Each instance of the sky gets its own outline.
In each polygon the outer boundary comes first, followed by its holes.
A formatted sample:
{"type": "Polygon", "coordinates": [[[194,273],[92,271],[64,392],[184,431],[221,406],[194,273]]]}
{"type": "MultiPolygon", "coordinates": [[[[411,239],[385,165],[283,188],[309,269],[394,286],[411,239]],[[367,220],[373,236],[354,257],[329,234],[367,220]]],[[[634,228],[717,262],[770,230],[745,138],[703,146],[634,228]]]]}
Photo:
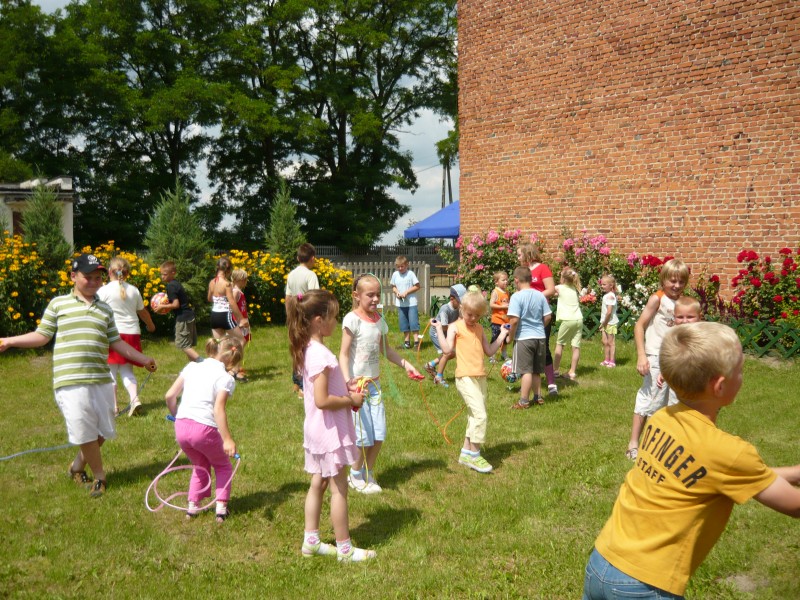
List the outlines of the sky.
{"type": "MultiPolygon", "coordinates": [[[[423,220],[441,208],[442,180],[442,169],[436,154],[435,142],[445,138],[451,126],[450,122],[443,122],[440,117],[429,111],[423,111],[420,116],[408,129],[399,134],[401,148],[411,152],[413,157],[412,165],[417,177],[419,186],[414,194],[394,187],[389,191],[398,202],[411,208],[409,213],[399,219],[395,227],[381,238],[380,243],[394,245],[402,235],[403,231],[413,223],[423,220]]],[[[52,12],[67,5],[68,0],[40,0],[32,3],[39,5],[46,12],[52,12]]],[[[451,178],[454,201],[459,199],[459,172],[457,163],[451,170],[451,178]]],[[[201,187],[204,196],[210,195],[208,184],[200,177],[198,183],[201,187]]]]}

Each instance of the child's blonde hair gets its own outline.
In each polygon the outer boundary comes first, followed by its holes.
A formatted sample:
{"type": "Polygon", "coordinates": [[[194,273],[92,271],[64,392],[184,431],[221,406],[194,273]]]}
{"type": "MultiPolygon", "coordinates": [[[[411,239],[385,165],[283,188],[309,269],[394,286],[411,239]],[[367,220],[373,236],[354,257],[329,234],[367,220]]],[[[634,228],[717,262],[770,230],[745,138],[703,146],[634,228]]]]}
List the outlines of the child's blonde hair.
{"type": "Polygon", "coordinates": [[[580,279],[579,275],[576,270],[565,266],[561,272],[561,277],[562,281],[573,288],[578,289],[581,287],[580,279]]]}
{"type": "Polygon", "coordinates": [[[109,261],[108,272],[113,274],[116,280],[120,282],[120,298],[124,300],[127,296],[125,288],[125,282],[130,273],[131,267],[130,262],[122,256],[115,256],[109,261]]]}
{"type": "Polygon", "coordinates": [[[395,267],[396,267],[403,265],[408,265],[409,263],[407,257],[403,255],[399,255],[395,260],[395,267]]]}
{"type": "Polygon", "coordinates": [[[248,279],[248,273],[244,269],[240,269],[236,268],[231,273],[231,280],[233,283],[238,285],[239,283],[244,282],[248,279]]]}
{"type": "Polygon", "coordinates": [[[358,294],[364,291],[364,287],[367,283],[372,282],[377,283],[380,292],[381,286],[380,280],[374,275],[370,273],[360,275],[354,279],[352,296],[354,309],[358,306],[358,294]]]}
{"type": "Polygon", "coordinates": [[[493,280],[496,285],[503,276],[507,277],[508,279],[508,275],[506,271],[500,270],[501,271],[496,271],[493,275],[493,280]]]}
{"type": "Polygon", "coordinates": [[[660,350],[659,361],[662,374],[669,387],[673,389],[681,400],[697,400],[705,391],[709,382],[717,376],[731,377],[742,354],[741,344],[734,330],[725,325],[712,322],[699,322],[691,325],[671,328],[664,337],[660,350]]]}
{"type": "Polygon", "coordinates": [[[701,303],[695,298],[690,296],[682,295],[675,302],[675,309],[681,307],[688,310],[692,310],[696,312],[700,317],[702,314],[702,310],[701,303]]]}
{"type": "Polygon", "coordinates": [[[662,286],[668,281],[674,277],[676,277],[684,284],[688,283],[690,273],[687,265],[681,259],[671,259],[662,266],[660,274],[660,283],[662,286]]]}
{"type": "Polygon", "coordinates": [[[243,356],[243,343],[240,338],[233,336],[226,336],[218,339],[214,338],[209,338],[205,345],[205,349],[207,356],[220,360],[225,366],[227,370],[231,370],[241,363],[243,356]]]}
{"type": "Polygon", "coordinates": [[[337,316],[339,311],[339,304],[335,296],[328,290],[315,289],[296,296],[293,301],[286,304],[288,334],[290,345],[290,353],[292,357],[294,373],[301,372],[304,366],[305,349],[311,338],[311,324],[314,318],[318,316],[326,318],[330,315],[337,316]]]}
{"type": "Polygon", "coordinates": [[[472,291],[465,294],[461,302],[461,310],[467,310],[479,318],[486,315],[488,310],[488,305],[486,300],[480,292],[472,291]]]}
{"type": "Polygon", "coordinates": [[[600,282],[610,282],[614,287],[616,290],[616,279],[614,275],[612,274],[605,274],[600,278],[600,282]]]}

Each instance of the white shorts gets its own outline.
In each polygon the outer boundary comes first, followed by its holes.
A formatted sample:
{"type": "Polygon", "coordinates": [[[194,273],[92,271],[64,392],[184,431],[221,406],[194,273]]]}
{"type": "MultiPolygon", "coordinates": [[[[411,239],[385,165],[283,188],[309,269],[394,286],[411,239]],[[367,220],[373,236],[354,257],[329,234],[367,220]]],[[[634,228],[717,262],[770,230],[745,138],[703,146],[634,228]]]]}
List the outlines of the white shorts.
{"type": "Polygon", "coordinates": [[[71,444],[79,445],[95,441],[100,437],[107,440],[116,438],[114,406],[114,386],[110,383],[104,384],[86,384],[67,386],[55,390],[55,400],[64,417],[68,435],[68,439],[71,444]]]}
{"type": "Polygon", "coordinates": [[[678,400],[674,393],[665,382],[662,388],[658,388],[657,383],[660,372],[659,355],[646,355],[650,366],[649,373],[644,376],[642,385],[638,391],[636,397],[634,413],[644,417],[650,417],[658,410],[666,406],[675,404],[678,400]]]}

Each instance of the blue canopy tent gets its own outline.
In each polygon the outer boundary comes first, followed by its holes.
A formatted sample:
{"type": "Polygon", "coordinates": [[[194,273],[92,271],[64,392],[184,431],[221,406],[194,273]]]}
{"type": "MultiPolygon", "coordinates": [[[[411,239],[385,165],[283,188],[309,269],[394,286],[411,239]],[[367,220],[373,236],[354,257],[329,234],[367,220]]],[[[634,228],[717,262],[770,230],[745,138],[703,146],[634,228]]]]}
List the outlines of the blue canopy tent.
{"type": "Polygon", "coordinates": [[[408,239],[429,238],[458,238],[460,229],[460,221],[459,202],[456,201],[423,220],[411,226],[404,231],[404,238],[408,239]]]}

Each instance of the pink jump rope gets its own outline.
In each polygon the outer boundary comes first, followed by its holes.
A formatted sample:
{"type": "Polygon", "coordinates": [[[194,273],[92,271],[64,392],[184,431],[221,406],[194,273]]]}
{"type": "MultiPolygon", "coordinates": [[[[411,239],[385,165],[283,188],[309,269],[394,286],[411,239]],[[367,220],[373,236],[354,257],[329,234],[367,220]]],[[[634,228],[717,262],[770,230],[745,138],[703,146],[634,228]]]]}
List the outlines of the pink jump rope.
{"type": "MultiPolygon", "coordinates": [[[[179,506],[170,502],[175,498],[182,496],[188,496],[188,492],[184,491],[176,492],[164,498],[159,494],[158,487],[159,480],[167,474],[182,470],[195,469],[199,469],[205,472],[208,478],[208,483],[200,492],[201,494],[210,489],[211,483],[211,475],[209,471],[203,467],[191,465],[185,465],[173,466],[183,452],[180,449],[166,468],[156,476],[147,489],[144,501],[147,510],[151,512],[157,512],[166,506],[181,511],[188,512],[188,507],[179,506]],[[151,506],[149,498],[151,491],[158,502],[155,506],[151,506]]],[[[242,459],[238,453],[233,457],[236,461],[233,471],[227,483],[222,487],[227,487],[232,481],[238,469],[242,459]]],[[[216,503],[217,499],[216,496],[206,504],[197,508],[198,513],[206,510],[216,503]]],[[[167,415],[166,419],[173,422],[176,420],[172,415],[167,415]]]]}

